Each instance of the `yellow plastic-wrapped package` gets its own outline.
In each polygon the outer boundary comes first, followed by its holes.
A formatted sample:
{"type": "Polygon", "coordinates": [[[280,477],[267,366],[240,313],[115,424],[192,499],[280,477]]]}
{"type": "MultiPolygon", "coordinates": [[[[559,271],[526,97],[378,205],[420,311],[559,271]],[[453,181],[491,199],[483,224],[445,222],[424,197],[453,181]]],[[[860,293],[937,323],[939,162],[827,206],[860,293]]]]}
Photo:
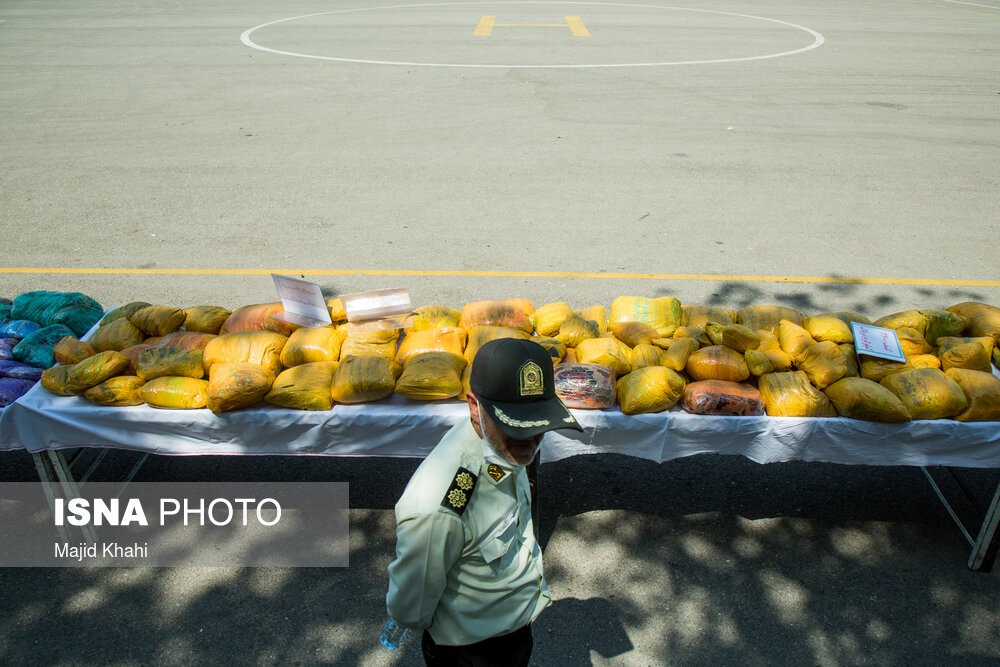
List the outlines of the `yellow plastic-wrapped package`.
{"type": "Polygon", "coordinates": [[[410,357],[406,362],[395,386],[395,392],[406,399],[425,401],[446,399],[456,397],[464,399],[462,376],[467,361],[461,355],[448,352],[428,352],[410,357]]]}
{"type": "Polygon", "coordinates": [[[336,370],[331,388],[332,397],[336,402],[348,404],[375,401],[385,398],[392,394],[401,371],[401,367],[392,358],[378,355],[364,355],[343,357],[336,370]]]}
{"type": "Polygon", "coordinates": [[[815,343],[804,350],[800,356],[797,365],[798,369],[804,371],[813,385],[819,389],[823,389],[847,375],[848,366],[847,359],[837,344],[828,340],[815,343]]]}
{"type": "Polygon", "coordinates": [[[413,311],[406,333],[441,328],[454,328],[460,326],[461,316],[461,311],[450,307],[438,305],[421,306],[413,311]]]}
{"type": "Polygon", "coordinates": [[[203,354],[202,350],[190,350],[172,347],[152,347],[142,352],[137,356],[135,365],[136,375],[144,381],[148,381],[163,376],[174,376],[198,378],[204,377],[203,354]]]}
{"type": "Polygon", "coordinates": [[[185,317],[183,324],[184,329],[188,331],[212,334],[218,334],[222,326],[231,314],[231,310],[218,306],[202,305],[184,309],[185,317]]]}
{"type": "Polygon", "coordinates": [[[203,366],[208,373],[214,363],[233,363],[237,362],[259,364],[266,367],[274,378],[282,369],[280,354],[288,339],[274,332],[255,330],[220,335],[207,344],[203,352],[203,366]]]}
{"type": "Polygon", "coordinates": [[[730,348],[719,344],[701,348],[691,353],[685,366],[685,371],[694,381],[705,380],[722,380],[734,382],[742,382],[748,379],[750,374],[744,355],[730,348]]]}
{"type": "Polygon", "coordinates": [[[346,334],[342,328],[328,327],[312,328],[302,327],[293,332],[282,349],[280,356],[281,364],[287,368],[306,363],[338,360],[346,334]]]}
{"type": "Polygon", "coordinates": [[[691,338],[695,340],[702,346],[706,346],[714,344],[702,328],[700,328],[689,326],[682,326],[677,328],[672,336],[674,339],[681,338],[691,338]]]}
{"type": "Polygon", "coordinates": [[[868,421],[895,423],[910,421],[910,416],[906,407],[895,394],[876,382],[858,377],[847,377],[834,382],[824,390],[825,395],[829,398],[840,416],[868,421]]]}
{"type": "Polygon", "coordinates": [[[263,323],[268,317],[283,312],[283,304],[279,301],[270,303],[246,305],[234,310],[219,329],[219,335],[245,331],[259,331],[264,330],[263,323]]]}
{"type": "Polygon", "coordinates": [[[502,338],[513,338],[528,339],[529,335],[521,330],[507,327],[485,326],[476,326],[468,330],[468,339],[464,355],[470,366],[476,354],[482,345],[491,340],[502,338]]]}
{"type": "Polygon", "coordinates": [[[341,346],[340,357],[369,355],[384,356],[393,360],[397,351],[399,333],[399,329],[389,329],[347,336],[341,346]]]}
{"type": "Polygon", "coordinates": [[[811,384],[805,372],[800,371],[768,373],[760,377],[758,387],[765,404],[768,416],[785,417],[836,417],[837,413],[829,399],[811,384]]]}
{"type": "Polygon", "coordinates": [[[83,393],[84,397],[94,404],[109,407],[122,407],[139,405],[144,402],[140,392],[145,382],[137,376],[116,376],[108,379],[103,382],[88,389],[83,393]]]}
{"type": "Polygon", "coordinates": [[[546,349],[552,359],[554,364],[556,364],[563,360],[567,352],[567,346],[563,343],[554,338],[540,336],[536,336],[531,339],[546,349]]]}
{"type": "Polygon", "coordinates": [[[834,315],[818,315],[804,318],[801,325],[815,341],[831,341],[838,344],[846,343],[853,344],[854,340],[852,331],[848,322],[834,315]]]}
{"type": "Polygon", "coordinates": [[[996,342],[1000,342],[1000,308],[979,302],[963,302],[949,307],[947,310],[967,318],[969,322],[965,335],[973,337],[990,336],[996,342]]]}
{"type": "Polygon", "coordinates": [[[569,347],[575,347],[582,341],[588,339],[598,337],[598,328],[595,322],[583,318],[574,314],[566,318],[561,324],[559,330],[555,337],[559,341],[569,347]]]}
{"type": "Polygon", "coordinates": [[[530,318],[538,335],[550,337],[557,334],[562,323],[568,318],[573,315],[573,309],[563,302],[554,302],[537,307],[530,318]]]}
{"type": "Polygon", "coordinates": [[[874,358],[862,355],[859,371],[861,377],[879,382],[890,375],[904,371],[920,368],[930,368],[939,369],[941,365],[940,359],[932,354],[907,356],[907,362],[899,362],[883,359],[874,358]]]}
{"type": "Polygon", "coordinates": [[[630,370],[633,371],[649,366],[660,365],[660,358],[664,351],[657,347],[650,344],[639,344],[631,349],[631,359],[630,370]]]}
{"type": "Polygon", "coordinates": [[[61,364],[74,364],[96,354],[98,351],[90,343],[79,340],[71,336],[65,336],[58,341],[53,349],[53,357],[55,361],[61,364]]]}
{"type": "Polygon", "coordinates": [[[698,341],[692,338],[675,338],[673,344],[665,351],[661,355],[659,364],[677,372],[682,372],[686,367],[687,362],[691,354],[699,349],[700,345],[698,341]]]}
{"type": "Polygon", "coordinates": [[[903,403],[913,420],[938,419],[953,417],[965,411],[968,406],[968,402],[960,386],[939,369],[918,368],[895,373],[881,380],[881,384],[894,393],[903,403]]]}
{"type": "Polygon", "coordinates": [[[723,326],[737,322],[737,317],[734,311],[722,308],[694,305],[682,305],[682,325],[698,328],[703,328],[709,322],[715,322],[723,325],[723,326]]]}
{"type": "Polygon", "coordinates": [[[954,345],[939,353],[942,371],[946,371],[953,368],[958,368],[990,372],[991,358],[982,345],[977,342],[971,342],[954,345]]]}
{"type": "Polygon", "coordinates": [[[124,318],[126,319],[134,313],[141,309],[151,305],[150,303],[142,301],[135,301],[114,309],[107,313],[99,322],[101,327],[116,320],[124,318]]]}
{"type": "Polygon", "coordinates": [[[264,396],[264,401],[275,406],[293,409],[319,411],[331,410],[333,402],[331,388],[333,377],[339,362],[333,361],[311,362],[297,365],[281,372],[273,382],[270,391],[264,396]]]}
{"type": "Polygon", "coordinates": [[[923,334],[915,329],[908,327],[901,327],[895,330],[900,344],[900,348],[904,355],[908,356],[931,353],[932,349],[923,334]]]}
{"type": "Polygon", "coordinates": [[[954,417],[955,420],[964,422],[975,421],[1000,421],[1000,379],[991,373],[967,369],[953,368],[945,372],[949,379],[953,380],[962,390],[968,402],[968,408],[954,417]]]}
{"type": "Polygon", "coordinates": [[[981,336],[979,337],[939,337],[937,342],[939,347],[938,354],[943,353],[956,346],[967,343],[977,343],[982,346],[988,357],[992,353],[994,346],[993,338],[989,336],[981,336]]]}
{"type": "Polygon", "coordinates": [[[138,361],[138,356],[144,351],[151,348],[151,346],[144,344],[140,344],[121,349],[121,353],[129,359],[129,366],[120,374],[128,376],[128,375],[135,376],[137,373],[136,368],[138,361]]]}
{"type": "Polygon", "coordinates": [[[145,403],[154,407],[176,409],[197,409],[206,407],[208,395],[208,381],[203,379],[168,376],[163,376],[150,381],[144,384],[141,390],[141,394],[145,403]]]}
{"type": "Polygon", "coordinates": [[[183,324],[186,318],[186,313],[181,309],[173,307],[160,305],[153,305],[140,309],[128,317],[129,321],[145,334],[149,336],[161,336],[179,329],[183,324]]]}
{"type": "Polygon", "coordinates": [[[794,308],[772,305],[756,305],[742,308],[737,311],[737,323],[742,324],[755,331],[762,329],[774,335],[777,331],[781,320],[787,320],[799,326],[806,314],[794,308]]]}
{"type": "Polygon", "coordinates": [[[267,367],[252,363],[238,362],[234,363],[214,363],[210,369],[206,405],[214,414],[252,406],[260,402],[269,391],[275,376],[267,367]]]}
{"type": "Polygon", "coordinates": [[[777,336],[782,350],[791,358],[793,362],[797,363],[801,354],[810,346],[817,342],[803,327],[787,320],[782,320],[779,324],[777,336]]]}
{"type": "Polygon", "coordinates": [[[629,373],[617,380],[616,389],[619,404],[623,413],[628,415],[644,413],[654,413],[666,410],[674,406],[682,396],[685,385],[684,379],[674,371],[662,366],[650,366],[629,373]]]}
{"type": "Polygon", "coordinates": [[[631,349],[615,337],[602,337],[584,340],[575,349],[575,360],[580,363],[592,363],[599,364],[609,367],[619,377],[630,372],[631,368],[631,349]]]}
{"type": "Polygon", "coordinates": [[[759,377],[767,373],[774,372],[775,368],[765,353],[759,350],[745,350],[744,357],[751,375],[759,377]]]}
{"type": "Polygon", "coordinates": [[[290,338],[292,333],[302,328],[302,325],[286,321],[278,316],[269,316],[263,320],[261,327],[263,330],[275,332],[290,338]]]}
{"type": "Polygon", "coordinates": [[[98,352],[110,350],[120,351],[126,348],[143,342],[145,335],[126,318],[120,318],[101,326],[91,334],[87,340],[98,352]]]}
{"type": "Polygon", "coordinates": [[[793,364],[792,359],[781,347],[780,343],[776,335],[762,329],[758,329],[757,332],[761,337],[761,343],[755,351],[759,352],[765,356],[772,367],[772,371],[767,372],[786,372],[792,369],[793,364]]]}
{"type": "Polygon", "coordinates": [[[722,328],[722,344],[734,349],[739,352],[743,352],[757,349],[761,343],[761,336],[751,329],[743,325],[737,324],[729,324],[722,328]]]}
{"type": "Polygon", "coordinates": [[[831,316],[841,320],[849,325],[852,322],[869,325],[873,322],[868,317],[860,313],[851,311],[838,311],[819,314],[815,317],[822,317],[831,316]]]}
{"type": "Polygon", "coordinates": [[[860,377],[860,371],[855,346],[851,344],[841,344],[839,347],[845,358],[847,365],[847,371],[844,377],[860,377]]]}
{"type": "Polygon", "coordinates": [[[445,352],[461,356],[464,352],[468,336],[467,331],[459,327],[449,327],[410,332],[405,335],[397,350],[395,358],[398,363],[405,365],[408,359],[417,355],[433,352],[445,352]]]}
{"type": "Polygon", "coordinates": [[[41,385],[47,390],[58,395],[65,396],[70,396],[75,394],[67,388],[68,375],[75,365],[56,365],[44,370],[40,380],[41,385]]]}
{"type": "Polygon", "coordinates": [[[327,300],[326,305],[333,323],[345,322],[347,319],[346,311],[343,304],[343,300],[339,297],[327,300]]]}
{"type": "Polygon", "coordinates": [[[928,322],[927,317],[918,310],[899,311],[898,312],[883,316],[875,320],[872,324],[875,326],[892,329],[898,329],[904,327],[915,329],[923,335],[926,333],[928,322]]]}
{"type": "Polygon", "coordinates": [[[599,335],[603,335],[609,331],[609,327],[607,311],[604,306],[597,305],[573,311],[574,313],[588,320],[594,321],[598,328],[599,335]]]}
{"type": "Polygon", "coordinates": [[[634,347],[641,344],[651,344],[653,340],[661,338],[659,332],[649,324],[638,322],[631,321],[627,322],[617,322],[611,325],[611,330],[614,336],[630,347],[634,347]]]}
{"type": "Polygon", "coordinates": [[[72,366],[68,373],[66,380],[66,390],[72,394],[78,394],[122,372],[129,367],[129,359],[117,351],[110,350],[98,353],[72,366]]]}
{"type": "Polygon", "coordinates": [[[954,312],[939,310],[922,310],[920,311],[927,319],[927,327],[925,333],[926,340],[930,346],[938,346],[937,340],[941,337],[958,336],[970,325],[970,319],[954,312]]]}
{"type": "Polygon", "coordinates": [[[460,326],[467,329],[478,326],[494,326],[518,329],[527,334],[531,334],[535,328],[530,319],[535,307],[530,300],[522,298],[512,298],[510,299],[480,301],[467,303],[463,306],[460,326]]]}
{"type": "Polygon", "coordinates": [[[682,312],[680,302],[674,297],[662,297],[650,298],[635,296],[619,296],[612,303],[609,318],[609,326],[622,322],[641,322],[652,326],[663,337],[670,337],[682,323],[682,312]]]}
{"type": "Polygon", "coordinates": [[[196,332],[181,331],[177,331],[161,337],[154,337],[148,338],[143,342],[149,346],[160,347],[170,347],[181,348],[191,350],[203,350],[210,341],[214,340],[217,336],[212,334],[196,332]]]}

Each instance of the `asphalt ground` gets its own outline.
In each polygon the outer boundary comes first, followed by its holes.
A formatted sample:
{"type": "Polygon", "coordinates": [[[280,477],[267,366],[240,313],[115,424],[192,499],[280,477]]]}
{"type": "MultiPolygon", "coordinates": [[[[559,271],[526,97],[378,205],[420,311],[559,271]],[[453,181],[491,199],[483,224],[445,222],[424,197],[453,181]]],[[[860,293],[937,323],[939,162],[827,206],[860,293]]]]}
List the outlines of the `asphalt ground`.
{"type": "MultiPolygon", "coordinates": [[[[669,3],[437,3],[388,8],[376,3],[172,3],[95,1],[76,5],[10,0],[0,5],[0,229],[4,236],[0,297],[35,289],[80,290],[110,306],[138,299],[182,306],[209,303],[231,307],[274,299],[271,271],[315,279],[327,295],[406,286],[415,305],[515,296],[587,307],[623,294],[672,295],[687,303],[730,307],[774,302],[813,312],[850,309],[872,316],[975,299],[1000,305],[997,268],[1000,4],[994,0],[669,3]],[[490,35],[473,35],[485,16],[497,16],[490,35]],[[566,16],[578,16],[590,36],[574,35],[566,16]]],[[[968,572],[964,542],[917,469],[801,464],[757,465],[735,457],[701,456],[661,464],[616,457],[578,457],[543,467],[541,512],[547,571],[556,602],[536,623],[536,664],[1000,664],[997,574],[968,572]]],[[[415,463],[395,460],[153,458],[141,471],[142,480],[314,479],[351,482],[351,567],[344,569],[3,569],[0,661],[10,664],[417,664],[416,640],[394,655],[376,645],[393,542],[391,508],[415,463]]],[[[3,481],[33,480],[34,466],[24,453],[2,454],[3,481]]],[[[997,486],[997,471],[958,471],[982,505],[997,486]]],[[[119,452],[106,475],[127,469],[127,455],[119,452]]],[[[978,508],[962,500],[959,509],[971,524],[978,508]]]]}

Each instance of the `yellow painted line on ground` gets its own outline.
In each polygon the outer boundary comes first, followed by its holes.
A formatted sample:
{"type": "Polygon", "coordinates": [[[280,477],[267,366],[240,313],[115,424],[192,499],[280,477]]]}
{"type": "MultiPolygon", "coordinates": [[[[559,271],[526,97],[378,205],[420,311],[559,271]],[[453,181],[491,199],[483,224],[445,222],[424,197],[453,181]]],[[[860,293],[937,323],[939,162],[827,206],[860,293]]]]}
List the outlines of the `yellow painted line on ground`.
{"type": "Polygon", "coordinates": [[[235,275],[269,275],[273,273],[289,275],[336,276],[391,276],[446,277],[557,278],[618,279],[634,280],[805,283],[832,284],[915,285],[971,287],[1000,287],[1000,280],[969,280],[902,278],[879,278],[824,276],[777,276],[755,275],[624,273],[606,272],[483,271],[447,270],[389,270],[335,269],[328,270],[304,269],[164,269],[118,268],[36,268],[15,267],[0,269],[0,274],[105,275],[214,275],[218,276],[235,275]]]}

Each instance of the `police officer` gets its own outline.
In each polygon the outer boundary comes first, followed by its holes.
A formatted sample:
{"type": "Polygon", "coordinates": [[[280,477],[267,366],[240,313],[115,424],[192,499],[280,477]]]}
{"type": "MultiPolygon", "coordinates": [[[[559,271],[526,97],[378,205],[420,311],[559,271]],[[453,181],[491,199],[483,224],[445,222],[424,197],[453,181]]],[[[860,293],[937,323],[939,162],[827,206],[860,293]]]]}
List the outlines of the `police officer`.
{"type": "Polygon", "coordinates": [[[543,347],[525,339],[498,339],[484,344],[473,361],[467,398],[470,417],[452,428],[416,470],[395,507],[397,530],[396,558],[389,566],[388,612],[403,628],[423,629],[422,648],[427,665],[526,665],[532,649],[531,623],[551,601],[543,574],[542,554],[532,526],[529,484],[525,467],[535,456],[543,434],[552,429],[583,429],[554,393],[552,359],[543,347]]]}

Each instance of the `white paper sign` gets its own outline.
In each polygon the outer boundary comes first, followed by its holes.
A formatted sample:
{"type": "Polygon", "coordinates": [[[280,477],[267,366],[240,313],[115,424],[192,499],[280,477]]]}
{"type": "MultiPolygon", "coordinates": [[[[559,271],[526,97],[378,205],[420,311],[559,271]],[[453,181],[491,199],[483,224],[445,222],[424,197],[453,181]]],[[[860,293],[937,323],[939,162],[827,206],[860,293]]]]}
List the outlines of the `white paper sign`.
{"type": "Polygon", "coordinates": [[[854,322],[850,322],[855,341],[855,347],[857,354],[877,357],[904,363],[906,359],[895,330],[854,322]]]}
{"type": "Polygon", "coordinates": [[[331,324],[332,320],[320,287],[315,283],[287,276],[272,274],[275,286],[283,307],[284,312],[273,316],[277,319],[311,328],[318,328],[331,324]]]}

